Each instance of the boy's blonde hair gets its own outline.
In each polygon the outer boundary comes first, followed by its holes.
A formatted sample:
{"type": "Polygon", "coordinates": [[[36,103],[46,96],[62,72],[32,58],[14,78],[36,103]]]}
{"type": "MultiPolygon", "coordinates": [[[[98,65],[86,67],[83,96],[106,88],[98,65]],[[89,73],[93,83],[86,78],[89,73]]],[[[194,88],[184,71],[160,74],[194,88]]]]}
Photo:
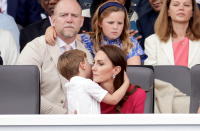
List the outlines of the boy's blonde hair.
{"type": "Polygon", "coordinates": [[[86,57],[86,53],[80,50],[76,49],[73,50],[65,51],[59,58],[58,60],[57,67],[61,75],[65,77],[65,78],[69,80],[70,79],[74,76],[78,75],[79,71],[79,66],[81,62],[84,62],[84,60],[86,57]]]}

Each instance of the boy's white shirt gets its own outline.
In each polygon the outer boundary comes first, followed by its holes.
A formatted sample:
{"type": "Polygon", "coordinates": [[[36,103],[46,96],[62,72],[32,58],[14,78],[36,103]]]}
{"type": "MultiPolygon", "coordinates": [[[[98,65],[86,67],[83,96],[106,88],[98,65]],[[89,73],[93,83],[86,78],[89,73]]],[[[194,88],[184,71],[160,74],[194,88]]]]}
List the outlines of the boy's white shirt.
{"type": "Polygon", "coordinates": [[[70,81],[65,84],[66,91],[65,94],[66,98],[67,96],[66,106],[67,104],[68,113],[74,113],[76,110],[77,114],[99,114],[101,113],[100,108],[100,103],[106,95],[108,92],[102,88],[96,83],[90,79],[87,79],[79,76],[75,76],[71,78],[70,81]]]}

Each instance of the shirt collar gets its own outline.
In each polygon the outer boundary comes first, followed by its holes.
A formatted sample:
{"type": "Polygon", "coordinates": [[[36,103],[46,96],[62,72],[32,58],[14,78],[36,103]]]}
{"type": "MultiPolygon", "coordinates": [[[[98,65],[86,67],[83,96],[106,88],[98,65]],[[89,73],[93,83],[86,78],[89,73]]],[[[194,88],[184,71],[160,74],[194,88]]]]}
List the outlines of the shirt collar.
{"type": "Polygon", "coordinates": [[[58,45],[61,50],[63,50],[63,48],[64,48],[66,44],[68,44],[73,48],[71,49],[76,49],[76,41],[75,40],[71,43],[67,43],[63,41],[61,38],[57,37],[56,39],[56,43],[58,43],[58,45]]]}
{"type": "Polygon", "coordinates": [[[103,39],[102,44],[115,45],[119,47],[120,47],[122,46],[122,42],[121,42],[120,38],[114,39],[115,40],[110,40],[105,36],[103,36],[103,39]]]}

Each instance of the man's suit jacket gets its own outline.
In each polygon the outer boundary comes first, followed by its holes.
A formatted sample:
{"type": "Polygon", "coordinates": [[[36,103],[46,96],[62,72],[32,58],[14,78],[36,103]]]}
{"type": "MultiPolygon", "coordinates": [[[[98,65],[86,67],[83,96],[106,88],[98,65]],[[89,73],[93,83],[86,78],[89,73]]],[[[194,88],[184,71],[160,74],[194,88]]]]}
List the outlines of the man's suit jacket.
{"type": "Polygon", "coordinates": [[[0,29],[0,57],[1,55],[3,65],[12,65],[16,64],[17,59],[19,55],[19,52],[16,45],[14,38],[10,32],[9,31],[0,29]]]}
{"type": "MultiPolygon", "coordinates": [[[[57,69],[57,62],[61,52],[58,46],[57,42],[55,46],[51,46],[47,44],[46,44],[44,36],[41,36],[28,43],[22,51],[20,55],[18,60],[18,64],[27,65],[37,65],[40,71],[40,76],[41,82],[40,80],[41,102],[41,110],[40,110],[42,114],[62,114],[67,113],[67,109],[64,106],[65,98],[64,89],[64,85],[67,80],[63,77],[60,74],[57,69]]],[[[76,40],[77,48],[86,52],[89,60],[90,62],[92,61],[92,57],[91,55],[80,41],[76,40]]]]}
{"type": "MultiPolygon", "coordinates": [[[[166,42],[161,42],[156,34],[154,34],[145,39],[145,52],[148,57],[145,61],[144,64],[147,65],[174,65],[174,56],[172,44],[172,38],[171,38],[166,42]]],[[[200,41],[191,41],[190,39],[189,44],[189,50],[188,63],[188,67],[190,68],[195,65],[198,64],[200,64],[200,41]]]]}
{"type": "Polygon", "coordinates": [[[20,51],[24,48],[27,43],[31,41],[37,37],[44,35],[46,30],[50,25],[50,21],[49,18],[48,18],[41,20],[26,27],[20,31],[20,51]]]}
{"type": "Polygon", "coordinates": [[[40,15],[42,11],[43,13],[43,10],[37,0],[7,0],[7,13],[12,16],[14,17],[14,18],[18,25],[19,24],[24,27],[39,20],[41,20],[41,16],[40,15]]]}
{"type": "Polygon", "coordinates": [[[143,38],[139,39],[140,44],[144,50],[144,41],[146,38],[152,34],[154,34],[154,25],[159,13],[154,11],[153,8],[152,10],[145,14],[137,20],[136,25],[137,23],[137,28],[139,32],[139,33],[142,37],[143,38]]]}
{"type": "Polygon", "coordinates": [[[136,11],[139,18],[141,17],[152,9],[149,3],[149,0],[130,0],[132,1],[131,4],[135,6],[132,6],[133,10],[136,11]]]}

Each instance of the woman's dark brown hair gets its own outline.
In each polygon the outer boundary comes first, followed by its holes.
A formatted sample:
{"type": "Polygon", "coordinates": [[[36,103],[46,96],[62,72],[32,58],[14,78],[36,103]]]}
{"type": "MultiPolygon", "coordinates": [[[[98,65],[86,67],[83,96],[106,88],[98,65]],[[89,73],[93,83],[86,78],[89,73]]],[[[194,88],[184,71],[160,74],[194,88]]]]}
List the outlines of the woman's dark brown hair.
{"type": "Polygon", "coordinates": [[[111,62],[112,62],[113,66],[119,66],[121,67],[121,71],[117,74],[114,80],[114,84],[113,84],[115,88],[116,91],[123,83],[124,79],[124,71],[126,71],[127,62],[126,60],[126,56],[124,52],[119,48],[117,46],[111,45],[104,45],[100,47],[100,50],[104,52],[108,57],[111,62]]]}
{"type": "MultiPolygon", "coordinates": [[[[122,51],[119,47],[112,45],[104,45],[100,47],[100,50],[104,52],[107,56],[113,65],[114,66],[119,66],[121,67],[121,71],[117,74],[114,80],[114,84],[113,84],[116,91],[123,83],[124,81],[124,72],[126,71],[127,63],[126,56],[124,52],[125,51],[122,51]]],[[[134,86],[137,88],[133,88],[130,92],[126,92],[125,96],[122,99],[118,104],[116,107],[116,111],[119,113],[120,113],[120,109],[123,104],[126,100],[128,96],[134,93],[139,86],[134,86]]]]}

